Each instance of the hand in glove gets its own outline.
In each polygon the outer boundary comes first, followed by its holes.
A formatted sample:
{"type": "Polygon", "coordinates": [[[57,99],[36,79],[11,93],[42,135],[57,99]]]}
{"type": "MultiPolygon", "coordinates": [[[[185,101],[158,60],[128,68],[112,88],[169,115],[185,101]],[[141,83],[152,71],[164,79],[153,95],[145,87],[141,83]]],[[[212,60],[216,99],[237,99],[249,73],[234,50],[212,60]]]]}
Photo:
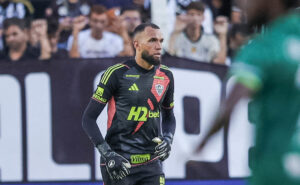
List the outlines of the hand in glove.
{"type": "Polygon", "coordinates": [[[131,166],[128,160],[123,157],[112,150],[106,142],[105,142],[102,144],[97,146],[97,148],[101,154],[101,155],[105,160],[106,168],[109,175],[112,180],[120,180],[127,176],[130,173],[129,170],[131,167],[131,166]]]}
{"type": "Polygon", "coordinates": [[[167,159],[169,157],[171,149],[172,139],[172,134],[171,134],[164,136],[162,141],[161,139],[157,137],[152,140],[154,142],[158,144],[155,148],[155,155],[159,156],[159,158],[163,161],[167,159]]]}

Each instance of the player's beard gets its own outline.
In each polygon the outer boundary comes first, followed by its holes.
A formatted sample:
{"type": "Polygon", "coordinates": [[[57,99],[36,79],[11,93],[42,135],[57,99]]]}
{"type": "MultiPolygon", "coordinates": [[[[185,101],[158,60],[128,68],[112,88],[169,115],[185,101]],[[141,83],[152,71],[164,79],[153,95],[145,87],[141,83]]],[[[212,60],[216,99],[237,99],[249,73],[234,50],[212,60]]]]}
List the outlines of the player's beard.
{"type": "Polygon", "coordinates": [[[157,66],[158,65],[161,63],[160,57],[159,59],[155,59],[153,55],[150,55],[148,51],[144,50],[141,55],[142,59],[144,59],[148,64],[157,66]]]}

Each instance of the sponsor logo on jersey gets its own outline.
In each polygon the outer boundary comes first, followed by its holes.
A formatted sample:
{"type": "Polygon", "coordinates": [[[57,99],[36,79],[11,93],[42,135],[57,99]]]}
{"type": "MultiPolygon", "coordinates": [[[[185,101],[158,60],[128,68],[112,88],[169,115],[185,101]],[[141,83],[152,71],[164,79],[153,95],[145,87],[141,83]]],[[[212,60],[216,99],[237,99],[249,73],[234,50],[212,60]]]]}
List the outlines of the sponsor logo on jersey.
{"type": "Polygon", "coordinates": [[[162,95],[164,88],[164,86],[160,84],[156,84],[155,87],[157,93],[160,97],[162,95]]]}
{"type": "Polygon", "coordinates": [[[137,155],[131,155],[130,157],[132,165],[133,164],[137,164],[144,163],[150,160],[150,154],[139,154],[137,155]]]}
{"type": "Polygon", "coordinates": [[[129,91],[139,91],[139,89],[137,85],[136,84],[135,82],[129,89],[129,91]]]}
{"type": "Polygon", "coordinates": [[[139,78],[141,76],[139,75],[134,75],[128,74],[124,76],[129,78],[131,77],[132,78],[139,78]]]}
{"type": "Polygon", "coordinates": [[[147,107],[139,106],[138,107],[134,106],[132,107],[131,108],[131,109],[127,118],[127,120],[138,121],[143,121],[143,122],[147,121],[148,118],[158,118],[160,116],[160,112],[159,110],[155,112],[153,111],[148,110],[148,108],[147,107]]]}
{"type": "Polygon", "coordinates": [[[102,97],[104,92],[104,89],[101,87],[99,87],[95,90],[97,91],[93,94],[93,98],[95,98],[95,99],[105,103],[107,102],[107,99],[106,99],[102,97]]]}
{"type": "Polygon", "coordinates": [[[157,79],[165,80],[164,79],[164,77],[159,76],[155,76],[152,78],[157,79]]]}

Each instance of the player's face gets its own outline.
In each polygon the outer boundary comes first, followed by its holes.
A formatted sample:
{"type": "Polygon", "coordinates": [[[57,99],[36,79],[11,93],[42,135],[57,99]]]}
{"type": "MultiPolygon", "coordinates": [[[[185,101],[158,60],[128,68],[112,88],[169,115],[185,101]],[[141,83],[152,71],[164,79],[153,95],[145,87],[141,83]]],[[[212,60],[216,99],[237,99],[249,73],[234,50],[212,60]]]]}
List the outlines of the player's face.
{"type": "Polygon", "coordinates": [[[101,14],[92,13],[90,16],[90,25],[91,29],[95,32],[102,32],[106,26],[108,22],[108,19],[106,14],[105,13],[101,14]]]}
{"type": "Polygon", "coordinates": [[[139,40],[139,45],[137,49],[138,50],[141,52],[141,57],[147,62],[152,65],[156,65],[160,64],[161,59],[162,45],[164,39],[160,29],[155,29],[150,27],[146,27],[144,32],[140,33],[142,34],[139,40]]]}
{"type": "Polygon", "coordinates": [[[28,38],[26,33],[17,26],[15,25],[11,25],[13,26],[9,26],[7,30],[6,29],[4,33],[5,35],[5,40],[8,47],[13,50],[17,50],[22,46],[27,43],[27,38],[28,38]]]}

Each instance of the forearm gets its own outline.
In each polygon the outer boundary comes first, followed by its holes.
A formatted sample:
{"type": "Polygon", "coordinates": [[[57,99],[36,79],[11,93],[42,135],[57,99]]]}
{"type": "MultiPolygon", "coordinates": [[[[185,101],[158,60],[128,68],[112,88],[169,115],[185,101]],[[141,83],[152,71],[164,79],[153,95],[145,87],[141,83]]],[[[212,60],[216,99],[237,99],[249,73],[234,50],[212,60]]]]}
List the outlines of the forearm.
{"type": "Polygon", "coordinates": [[[50,58],[51,56],[51,47],[49,41],[46,36],[42,36],[44,37],[41,37],[40,41],[41,49],[41,53],[39,59],[42,60],[46,60],[50,58]]]}
{"type": "Polygon", "coordinates": [[[128,34],[127,32],[123,33],[119,35],[123,38],[124,43],[124,47],[123,51],[118,55],[120,56],[132,56],[134,55],[134,51],[133,46],[131,39],[128,34]]]}
{"type": "Polygon", "coordinates": [[[69,52],[70,59],[71,58],[80,58],[80,54],[78,48],[78,38],[79,32],[75,31],[73,31],[73,40],[71,48],[69,52]]]}
{"type": "Polygon", "coordinates": [[[87,107],[84,112],[82,120],[82,126],[84,130],[95,146],[97,146],[104,143],[105,140],[104,139],[96,122],[97,118],[104,108],[106,104],[102,104],[92,99],[91,99],[87,107]]]}
{"type": "Polygon", "coordinates": [[[225,64],[227,56],[227,39],[226,34],[221,34],[223,35],[219,35],[220,50],[216,57],[215,59],[214,57],[213,63],[224,64],[225,64]]]}
{"type": "Polygon", "coordinates": [[[174,32],[176,31],[172,32],[171,36],[170,36],[168,48],[168,52],[170,55],[174,55],[176,54],[175,47],[175,43],[177,38],[180,33],[181,32],[174,32]]]}
{"type": "Polygon", "coordinates": [[[243,85],[239,83],[236,83],[231,92],[228,96],[224,103],[221,104],[218,115],[217,116],[217,120],[210,130],[209,134],[208,132],[208,137],[209,137],[217,132],[223,127],[228,125],[230,120],[230,116],[232,113],[234,109],[237,104],[242,98],[251,96],[252,92],[252,91],[243,85]]]}
{"type": "Polygon", "coordinates": [[[164,136],[171,137],[171,139],[172,139],[175,133],[176,125],[176,120],[174,114],[173,109],[162,109],[162,131],[164,136]]]}

